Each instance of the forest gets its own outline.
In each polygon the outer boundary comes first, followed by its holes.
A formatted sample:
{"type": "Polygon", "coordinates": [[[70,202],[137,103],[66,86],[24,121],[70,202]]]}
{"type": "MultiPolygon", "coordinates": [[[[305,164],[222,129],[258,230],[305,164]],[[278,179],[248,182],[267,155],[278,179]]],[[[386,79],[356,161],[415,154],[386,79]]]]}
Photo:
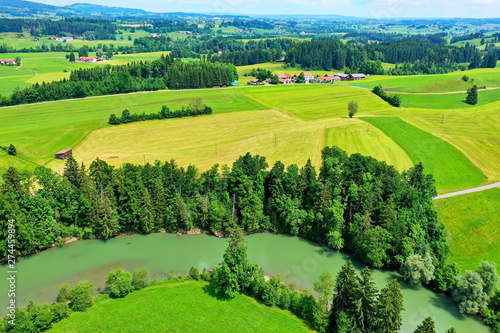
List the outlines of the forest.
{"type": "Polygon", "coordinates": [[[0,32],[17,32],[22,33],[24,29],[29,29],[32,36],[37,37],[41,35],[52,35],[60,37],[67,36],[81,36],[88,40],[116,40],[116,24],[111,21],[103,19],[75,18],[65,18],[61,20],[41,19],[0,19],[0,32]]]}
{"type": "MultiPolygon", "coordinates": [[[[352,72],[362,72],[362,67],[369,60],[374,60],[396,64],[400,64],[394,69],[387,70],[386,74],[393,75],[442,74],[458,70],[464,70],[468,67],[458,64],[467,62],[475,64],[470,68],[491,67],[493,63],[489,54],[482,59],[481,54],[474,46],[459,47],[450,47],[434,43],[427,38],[410,37],[403,39],[374,44],[365,45],[351,44],[345,44],[335,39],[317,39],[294,44],[288,51],[285,58],[286,62],[293,66],[300,64],[305,68],[326,70],[347,68],[352,72]]],[[[375,73],[365,72],[365,74],[379,74],[375,73]]]]}
{"type": "Polygon", "coordinates": [[[89,96],[107,95],[140,91],[153,91],[163,89],[182,89],[211,88],[215,86],[228,86],[238,79],[238,75],[234,65],[216,62],[201,61],[191,62],[184,62],[175,59],[168,54],[157,60],[131,63],[114,66],[109,65],[85,69],[76,70],[71,73],[70,78],[49,83],[35,84],[28,88],[15,90],[11,96],[0,96],[0,106],[23,104],[73,98],[81,98],[89,96]]]}

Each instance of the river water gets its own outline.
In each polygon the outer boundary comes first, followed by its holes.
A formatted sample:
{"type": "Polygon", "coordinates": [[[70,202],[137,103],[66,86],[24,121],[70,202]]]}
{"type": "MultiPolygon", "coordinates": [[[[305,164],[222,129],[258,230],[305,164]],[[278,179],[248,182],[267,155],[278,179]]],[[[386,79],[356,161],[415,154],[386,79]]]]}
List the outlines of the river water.
{"type": "MultiPolygon", "coordinates": [[[[53,248],[31,256],[19,259],[16,266],[17,274],[17,304],[24,307],[31,298],[37,302],[50,302],[55,300],[59,286],[66,282],[75,284],[82,280],[92,280],[96,286],[104,286],[104,281],[111,270],[121,268],[132,271],[136,268],[148,268],[154,278],[162,279],[168,272],[186,274],[191,266],[202,268],[214,268],[222,259],[222,255],[227,245],[227,240],[205,235],[181,236],[170,234],[140,235],[122,236],[107,240],[86,240],[66,245],[61,248],[53,248]]],[[[267,274],[277,274],[295,283],[298,287],[311,289],[314,282],[323,271],[328,271],[334,277],[346,261],[351,259],[357,268],[364,268],[363,264],[350,255],[333,251],[318,244],[295,237],[272,234],[254,234],[246,237],[249,261],[263,267],[267,274]]],[[[425,317],[432,316],[436,322],[436,332],[444,332],[453,325],[458,332],[471,333],[490,332],[489,328],[473,317],[460,314],[456,304],[443,295],[437,294],[423,287],[415,288],[403,282],[398,273],[393,271],[373,270],[373,276],[380,289],[390,280],[396,278],[402,285],[402,291],[404,298],[403,326],[401,332],[411,333],[425,317]]],[[[0,284],[0,302],[0,312],[3,316],[6,312],[8,287],[6,278],[1,278],[0,284]]],[[[7,267],[3,265],[0,269],[1,276],[8,277],[7,267]]]]}

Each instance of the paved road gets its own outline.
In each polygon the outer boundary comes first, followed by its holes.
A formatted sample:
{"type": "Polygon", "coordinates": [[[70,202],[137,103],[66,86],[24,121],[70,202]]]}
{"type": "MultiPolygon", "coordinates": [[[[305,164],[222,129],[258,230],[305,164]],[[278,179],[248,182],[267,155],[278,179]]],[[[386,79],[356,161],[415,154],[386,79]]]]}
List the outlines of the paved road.
{"type": "Polygon", "coordinates": [[[433,200],[436,200],[451,197],[470,193],[482,191],[489,189],[495,188],[496,187],[500,187],[500,182],[497,182],[492,184],[478,187],[460,191],[450,193],[442,195],[439,195],[433,198],[433,200]]]}

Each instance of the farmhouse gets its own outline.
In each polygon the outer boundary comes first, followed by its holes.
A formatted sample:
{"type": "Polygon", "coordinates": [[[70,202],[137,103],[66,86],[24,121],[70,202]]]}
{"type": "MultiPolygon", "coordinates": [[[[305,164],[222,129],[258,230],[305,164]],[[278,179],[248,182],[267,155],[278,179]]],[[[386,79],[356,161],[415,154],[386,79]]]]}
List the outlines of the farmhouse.
{"type": "Polygon", "coordinates": [[[0,64],[5,65],[16,65],[16,61],[13,59],[0,59],[0,64]]]}
{"type": "Polygon", "coordinates": [[[255,79],[250,80],[250,84],[253,85],[257,85],[261,83],[261,82],[260,80],[255,78],[255,79]]]}
{"type": "Polygon", "coordinates": [[[329,83],[331,82],[341,80],[337,77],[328,77],[324,76],[326,77],[321,77],[317,79],[319,83],[329,83]]]}
{"type": "Polygon", "coordinates": [[[339,77],[341,81],[347,81],[349,76],[348,74],[340,73],[335,75],[335,76],[339,77]]]}
{"type": "Polygon", "coordinates": [[[310,72],[303,72],[305,79],[306,83],[307,83],[314,80],[315,79],[315,75],[314,75],[310,72]]]}
{"type": "Polygon", "coordinates": [[[72,150],[70,147],[69,149],[65,149],[55,154],[55,158],[61,160],[65,160],[71,156],[72,154],[72,150]]]}
{"type": "Polygon", "coordinates": [[[104,60],[98,57],[79,57],[79,62],[88,62],[86,63],[90,62],[95,63],[99,61],[100,61],[104,60]]]}
{"type": "Polygon", "coordinates": [[[349,74],[348,78],[347,79],[348,81],[355,80],[366,79],[366,75],[364,74],[349,74]]]}
{"type": "Polygon", "coordinates": [[[292,81],[292,75],[291,75],[287,73],[282,73],[284,74],[277,74],[279,79],[280,83],[285,84],[290,84],[292,81]]]}

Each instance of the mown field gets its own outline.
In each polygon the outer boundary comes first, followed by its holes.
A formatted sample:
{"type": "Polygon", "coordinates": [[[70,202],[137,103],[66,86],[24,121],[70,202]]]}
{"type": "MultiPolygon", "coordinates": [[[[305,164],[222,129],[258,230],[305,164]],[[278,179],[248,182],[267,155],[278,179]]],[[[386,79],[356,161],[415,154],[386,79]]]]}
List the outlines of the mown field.
{"type": "Polygon", "coordinates": [[[309,332],[308,327],[299,319],[289,312],[274,308],[268,307],[247,296],[239,295],[230,300],[220,300],[210,295],[206,288],[207,283],[198,281],[176,282],[167,281],[146,288],[128,295],[122,299],[111,299],[104,297],[85,312],[73,314],[68,318],[56,324],[49,332],[77,332],[81,333],[90,332],[219,332],[223,326],[225,332],[309,332]]]}
{"type": "MultiPolygon", "coordinates": [[[[204,171],[217,163],[231,165],[237,157],[248,152],[265,156],[270,165],[279,160],[288,165],[293,163],[303,166],[309,158],[319,168],[321,161],[321,149],[332,142],[342,148],[354,150],[349,138],[342,135],[349,128],[362,125],[359,120],[346,118],[321,121],[306,121],[291,117],[274,109],[262,111],[246,111],[182,119],[173,119],[169,121],[150,121],[147,126],[142,123],[137,123],[104,128],[91,133],[84,142],[75,149],[75,155],[87,163],[98,157],[113,165],[128,163],[142,164],[145,160],[149,161],[174,159],[181,165],[194,165],[204,171]]],[[[366,149],[361,151],[396,167],[402,171],[412,166],[411,160],[404,158],[405,153],[389,138],[371,126],[368,138],[373,137],[372,130],[381,142],[363,145],[366,149]]],[[[61,171],[65,162],[53,161],[49,166],[61,171]]]]}
{"type": "Polygon", "coordinates": [[[339,146],[349,154],[358,153],[368,156],[372,156],[381,161],[385,161],[388,164],[393,165],[400,171],[406,170],[414,164],[406,152],[393,140],[378,128],[369,124],[357,123],[346,126],[341,126],[327,129],[325,143],[326,146],[339,146]]]}
{"type": "Polygon", "coordinates": [[[363,120],[368,122],[380,129],[400,146],[408,155],[414,163],[422,162],[427,172],[433,174],[436,181],[436,187],[440,189],[458,189],[473,186],[484,182],[487,180],[483,173],[464,155],[457,149],[445,141],[404,121],[400,118],[386,117],[364,117],[363,120]]]}
{"type": "Polygon", "coordinates": [[[486,260],[493,262],[500,263],[500,245],[499,240],[500,230],[500,226],[498,218],[500,215],[500,187],[488,190],[434,201],[436,209],[448,232],[448,238],[451,249],[451,253],[450,262],[457,262],[462,270],[475,270],[481,261],[486,260]]]}

